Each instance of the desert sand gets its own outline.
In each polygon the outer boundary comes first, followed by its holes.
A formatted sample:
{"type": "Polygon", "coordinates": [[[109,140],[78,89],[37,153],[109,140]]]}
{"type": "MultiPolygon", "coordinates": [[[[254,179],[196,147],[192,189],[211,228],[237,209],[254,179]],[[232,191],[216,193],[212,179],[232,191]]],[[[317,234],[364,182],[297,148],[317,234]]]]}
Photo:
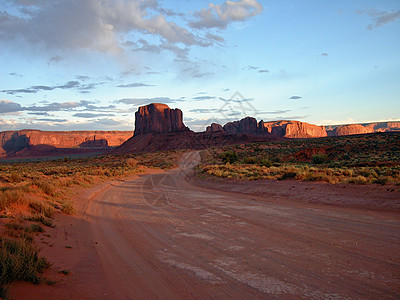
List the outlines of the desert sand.
{"type": "Polygon", "coordinates": [[[365,187],[354,186],[346,191],[347,198],[343,198],[343,193],[331,191],[324,201],[318,201],[318,195],[306,193],[310,187],[293,181],[285,182],[298,191],[283,193],[284,188],[278,186],[276,194],[272,184],[263,189],[254,189],[254,183],[247,183],[251,189],[245,188],[244,184],[228,184],[192,179],[192,168],[200,160],[198,151],[185,154],[178,169],[147,174],[83,191],[76,203],[79,213],[75,216],[57,216],[55,223],[58,227],[48,230],[49,237],[37,241],[43,248],[42,253],[54,263],[45,275],[61,282],[51,286],[16,282],[10,292],[10,299],[205,299],[213,298],[254,299],[278,298],[285,299],[394,299],[400,297],[400,216],[398,208],[399,193],[382,188],[380,193],[365,193],[365,187]],[[72,271],[68,276],[56,273],[64,268],[72,271]],[[352,205],[352,199],[361,199],[359,203],[352,205]],[[398,202],[388,207],[390,201],[398,202]]]}

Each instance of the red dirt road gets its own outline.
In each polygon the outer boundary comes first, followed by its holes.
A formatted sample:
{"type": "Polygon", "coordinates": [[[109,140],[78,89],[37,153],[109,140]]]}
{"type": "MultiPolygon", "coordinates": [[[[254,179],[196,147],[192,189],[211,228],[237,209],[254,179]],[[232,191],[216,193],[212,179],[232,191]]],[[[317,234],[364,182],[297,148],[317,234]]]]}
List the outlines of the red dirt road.
{"type": "Polygon", "coordinates": [[[293,299],[400,299],[400,213],[377,211],[293,201],[276,198],[196,187],[186,181],[185,177],[199,159],[198,153],[193,152],[186,155],[182,161],[179,169],[144,176],[113,185],[92,196],[81,207],[83,212],[71,220],[64,216],[54,234],[55,247],[43,249],[45,255],[55,257],[55,267],[69,267],[72,272],[62,283],[48,287],[18,284],[11,289],[11,299],[18,299],[24,295],[25,299],[194,299],[226,298],[241,299],[268,299],[272,298],[293,299]],[[72,249],[65,249],[65,243],[71,244],[72,249]]]}

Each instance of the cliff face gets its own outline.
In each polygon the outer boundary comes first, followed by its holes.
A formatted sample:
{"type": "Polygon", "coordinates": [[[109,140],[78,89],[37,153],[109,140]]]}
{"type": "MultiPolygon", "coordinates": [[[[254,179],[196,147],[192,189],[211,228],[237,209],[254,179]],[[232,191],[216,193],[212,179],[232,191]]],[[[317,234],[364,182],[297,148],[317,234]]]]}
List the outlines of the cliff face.
{"type": "Polygon", "coordinates": [[[135,127],[134,136],[150,133],[158,133],[179,132],[190,131],[183,123],[183,118],[182,111],[178,109],[171,109],[165,104],[154,103],[152,104],[140,107],[135,114],[135,127]]]}
{"type": "Polygon", "coordinates": [[[328,136],[324,126],[319,126],[303,122],[297,121],[276,121],[274,122],[264,122],[264,126],[268,132],[282,137],[291,138],[307,138],[324,137],[328,136]]]}
{"type": "Polygon", "coordinates": [[[350,125],[345,125],[339,126],[333,130],[333,135],[336,136],[350,135],[359,134],[374,133],[375,131],[373,127],[368,126],[364,126],[360,124],[348,124],[350,125]]]}
{"type": "Polygon", "coordinates": [[[370,123],[356,124],[338,125],[334,125],[326,126],[327,131],[329,136],[337,136],[344,135],[361,134],[379,132],[389,132],[400,131],[400,122],[380,122],[370,123]]]}
{"type": "Polygon", "coordinates": [[[4,155],[8,153],[15,153],[26,148],[33,148],[37,151],[40,149],[47,150],[51,148],[103,148],[119,146],[133,135],[131,131],[82,131],[60,132],[56,132],[33,130],[22,130],[20,131],[10,131],[0,132],[0,155],[4,155]]]}

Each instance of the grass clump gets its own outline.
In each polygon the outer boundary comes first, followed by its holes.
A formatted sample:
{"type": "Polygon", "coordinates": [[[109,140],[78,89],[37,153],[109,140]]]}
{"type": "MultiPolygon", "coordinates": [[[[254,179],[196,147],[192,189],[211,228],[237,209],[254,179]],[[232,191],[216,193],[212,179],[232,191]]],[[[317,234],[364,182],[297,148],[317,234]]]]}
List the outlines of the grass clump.
{"type": "Polygon", "coordinates": [[[0,290],[4,294],[6,289],[6,285],[11,283],[16,280],[28,281],[37,284],[40,282],[40,275],[44,270],[50,266],[50,263],[43,257],[39,255],[39,250],[30,242],[24,239],[17,240],[1,237],[0,238],[0,290]]]}
{"type": "Polygon", "coordinates": [[[28,201],[23,197],[25,196],[24,192],[21,189],[17,188],[6,188],[5,190],[1,191],[0,192],[0,210],[2,210],[13,205],[24,204],[28,201]]]}
{"type": "Polygon", "coordinates": [[[45,217],[43,214],[35,214],[26,218],[26,220],[30,221],[39,222],[46,226],[51,227],[53,227],[53,220],[45,217]]]}
{"type": "Polygon", "coordinates": [[[68,201],[64,201],[61,203],[62,207],[62,211],[67,214],[72,215],[76,213],[76,210],[73,203],[68,201]]]}
{"type": "Polygon", "coordinates": [[[53,207],[47,203],[43,202],[34,201],[29,203],[29,206],[37,212],[44,215],[44,216],[48,218],[52,218],[54,215],[55,211],[54,207],[53,207]]]}

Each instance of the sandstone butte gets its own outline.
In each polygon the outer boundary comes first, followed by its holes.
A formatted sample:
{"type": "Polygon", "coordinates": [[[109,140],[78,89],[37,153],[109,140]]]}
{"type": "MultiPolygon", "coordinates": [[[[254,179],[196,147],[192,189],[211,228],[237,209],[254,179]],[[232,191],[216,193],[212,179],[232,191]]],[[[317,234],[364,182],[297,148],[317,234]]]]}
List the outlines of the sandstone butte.
{"type": "Polygon", "coordinates": [[[148,105],[140,107],[135,114],[135,129],[134,134],[135,136],[148,133],[155,133],[178,132],[189,131],[189,128],[186,127],[183,122],[183,115],[181,110],[177,109],[170,109],[167,105],[158,103],[153,103],[148,105]]]}

